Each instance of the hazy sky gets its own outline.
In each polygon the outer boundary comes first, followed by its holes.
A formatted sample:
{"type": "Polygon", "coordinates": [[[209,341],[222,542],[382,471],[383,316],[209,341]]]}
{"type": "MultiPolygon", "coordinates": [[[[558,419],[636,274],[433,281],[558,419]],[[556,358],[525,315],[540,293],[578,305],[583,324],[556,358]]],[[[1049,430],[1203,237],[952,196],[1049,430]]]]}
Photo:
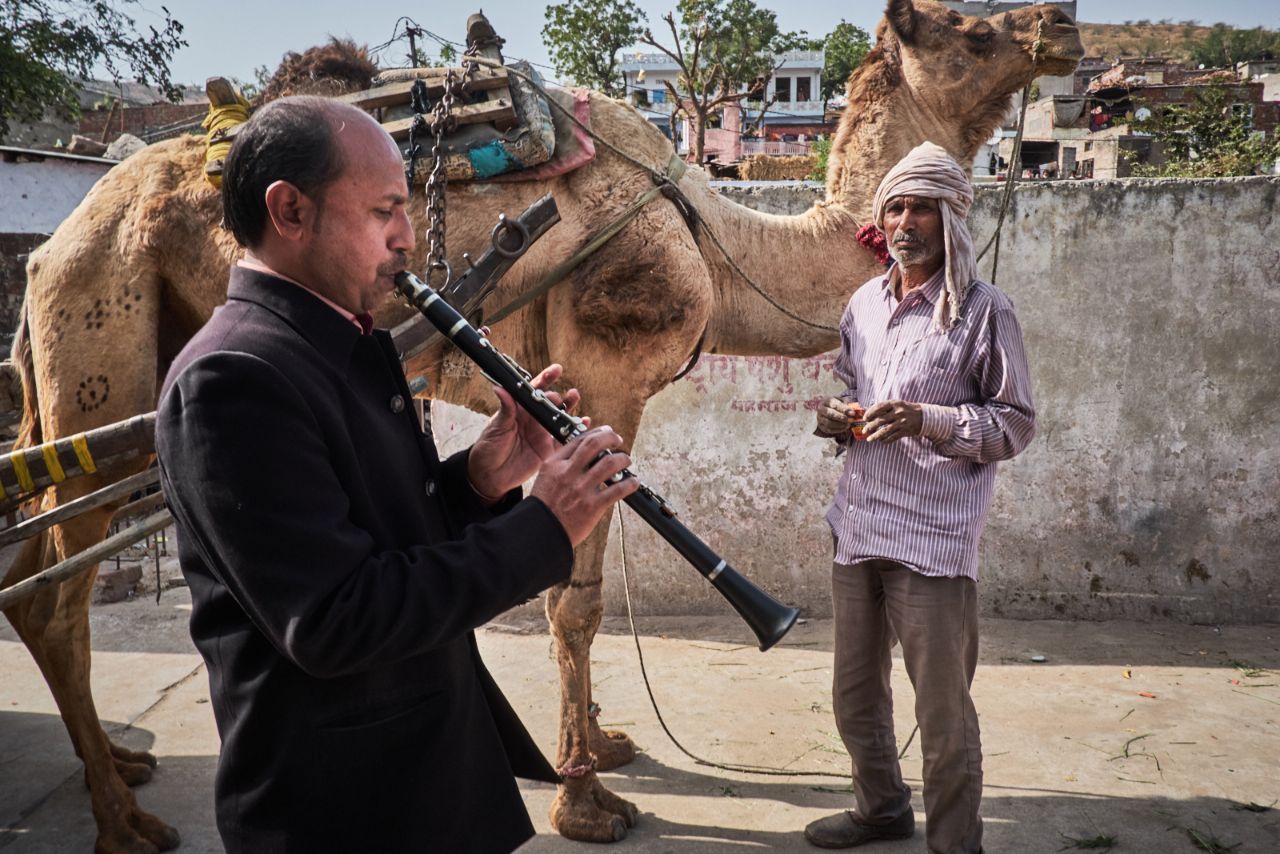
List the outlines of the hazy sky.
{"type": "MultiPolygon", "coordinates": [[[[188,46],[176,55],[172,67],[175,81],[202,83],[207,76],[218,75],[252,79],[253,69],[263,64],[274,70],[282,55],[289,50],[300,50],[325,41],[330,34],[349,37],[371,47],[389,40],[398,17],[408,14],[422,27],[454,41],[463,41],[466,17],[480,6],[506,41],[505,56],[546,64],[548,60],[540,35],[547,0],[474,0],[474,4],[430,1],[418,5],[402,0],[362,0],[356,3],[325,0],[294,2],[227,0],[212,4],[205,0],[142,0],[144,11],[137,15],[140,26],[154,22],[161,1],[184,26],[188,46]]],[[[1280,0],[1113,0],[1078,0],[1080,20],[1101,23],[1146,19],[1196,20],[1208,24],[1220,21],[1238,26],[1280,28],[1280,0]]],[[[816,0],[756,0],[760,5],[776,10],[783,29],[806,30],[813,36],[825,35],[843,18],[872,33],[885,5],[874,0],[847,0],[843,3],[816,0]]],[[[675,0],[637,0],[657,34],[664,25],[660,16],[675,8],[675,0]]],[[[384,64],[398,64],[407,53],[407,44],[394,46],[384,64]]]]}

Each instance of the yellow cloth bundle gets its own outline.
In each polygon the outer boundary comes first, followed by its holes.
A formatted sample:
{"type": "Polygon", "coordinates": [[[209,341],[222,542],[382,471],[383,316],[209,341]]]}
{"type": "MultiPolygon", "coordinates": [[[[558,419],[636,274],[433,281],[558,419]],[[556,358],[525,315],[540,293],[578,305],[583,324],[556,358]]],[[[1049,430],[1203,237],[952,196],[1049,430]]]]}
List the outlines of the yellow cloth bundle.
{"type": "MultiPolygon", "coordinates": [[[[220,104],[211,104],[207,115],[202,124],[208,133],[206,144],[206,167],[210,164],[224,160],[234,140],[225,134],[230,128],[248,121],[251,108],[249,103],[238,90],[232,90],[235,97],[234,103],[220,104]]],[[[221,182],[220,170],[211,174],[206,168],[206,178],[214,188],[220,188],[221,182]]]]}

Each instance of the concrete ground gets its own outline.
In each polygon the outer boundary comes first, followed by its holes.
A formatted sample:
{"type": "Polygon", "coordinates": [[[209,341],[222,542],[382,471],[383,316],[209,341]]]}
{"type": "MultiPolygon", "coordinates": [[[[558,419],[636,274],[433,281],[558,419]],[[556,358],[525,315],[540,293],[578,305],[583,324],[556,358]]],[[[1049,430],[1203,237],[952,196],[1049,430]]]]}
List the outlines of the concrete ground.
{"type": "MultiPolygon", "coordinates": [[[[1039,852],[1106,847],[1101,837],[1113,837],[1115,850],[1129,852],[1280,851],[1280,626],[1217,627],[1127,623],[1095,624],[986,620],[975,694],[984,736],[986,849],[990,852],[1039,852]]],[[[640,638],[655,696],[671,731],[693,752],[709,759],[839,775],[849,767],[830,713],[831,624],[820,620],[799,625],[774,651],[758,653],[737,617],[641,619],[640,638]]],[[[604,776],[608,788],[640,805],[641,821],[617,850],[658,852],[807,851],[799,831],[808,821],[851,805],[847,777],[753,776],[703,767],[682,755],[664,735],[649,704],[626,619],[607,619],[594,646],[593,671],[603,721],[629,732],[643,751],[633,764],[604,776]]],[[[152,782],[137,791],[141,804],[181,830],[186,853],[220,851],[212,814],[212,786],[218,742],[209,707],[206,673],[185,632],[190,600],[182,587],[166,590],[158,606],[150,588],[131,601],[93,608],[93,681],[97,707],[108,730],[129,747],[151,749],[161,761],[152,782]]],[[[14,854],[92,850],[95,832],[80,768],[43,680],[7,623],[0,623],[0,850],[14,854]]],[[[557,728],[557,674],[544,623],[527,610],[501,618],[478,633],[486,661],[545,751],[554,753],[557,728]]],[[[899,665],[895,672],[898,738],[918,817],[927,820],[919,794],[920,750],[912,735],[911,689],[899,665]]],[[[555,836],[546,819],[554,787],[527,783],[522,789],[539,833],[524,852],[599,851],[555,836]]],[[[866,846],[868,852],[924,851],[922,833],[915,840],[866,846]]]]}

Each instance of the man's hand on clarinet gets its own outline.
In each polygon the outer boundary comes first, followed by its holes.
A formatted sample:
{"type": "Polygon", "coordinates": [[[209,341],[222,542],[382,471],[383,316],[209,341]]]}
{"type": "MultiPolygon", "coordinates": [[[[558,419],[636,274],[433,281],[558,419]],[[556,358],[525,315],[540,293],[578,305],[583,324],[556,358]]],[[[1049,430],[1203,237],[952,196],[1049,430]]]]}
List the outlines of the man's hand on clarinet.
{"type": "MultiPolygon", "coordinates": [[[[468,473],[473,489],[492,503],[537,473],[543,464],[560,445],[529,413],[517,404],[507,391],[495,386],[494,390],[500,402],[500,409],[490,420],[473,446],[468,461],[468,473]]],[[[563,370],[559,364],[551,364],[532,380],[533,387],[546,390],[558,380],[563,370]]],[[[551,402],[572,412],[580,401],[580,394],[575,388],[561,395],[552,391],[545,392],[551,402]]]]}
{"type": "Polygon", "coordinates": [[[621,437],[608,426],[590,430],[557,449],[543,465],[531,494],[544,502],[561,523],[574,547],[584,540],[613,505],[635,492],[640,486],[638,478],[630,477],[614,483],[606,483],[610,478],[630,465],[630,455],[620,450],[624,444],[621,437]]]}

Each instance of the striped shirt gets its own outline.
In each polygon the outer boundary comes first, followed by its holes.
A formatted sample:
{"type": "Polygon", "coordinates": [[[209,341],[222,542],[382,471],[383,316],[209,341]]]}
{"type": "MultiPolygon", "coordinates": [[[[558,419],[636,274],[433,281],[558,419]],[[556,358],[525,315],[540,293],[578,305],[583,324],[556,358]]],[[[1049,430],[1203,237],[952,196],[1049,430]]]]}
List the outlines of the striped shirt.
{"type": "Polygon", "coordinates": [[[840,322],[841,350],[833,368],[846,387],[841,399],[856,401],[868,409],[884,400],[903,400],[923,404],[923,434],[889,443],[840,440],[848,451],[836,495],[827,517],[836,540],[835,562],[846,565],[877,557],[898,561],[925,575],[977,578],[977,544],[992,498],[997,461],[1012,458],[1026,447],[1035,433],[1030,377],[1020,328],[1009,298],[989,282],[975,281],[962,306],[962,317],[948,333],[937,332],[931,319],[943,285],[944,269],[898,302],[889,274],[873,279],[854,293],[840,322]]]}

